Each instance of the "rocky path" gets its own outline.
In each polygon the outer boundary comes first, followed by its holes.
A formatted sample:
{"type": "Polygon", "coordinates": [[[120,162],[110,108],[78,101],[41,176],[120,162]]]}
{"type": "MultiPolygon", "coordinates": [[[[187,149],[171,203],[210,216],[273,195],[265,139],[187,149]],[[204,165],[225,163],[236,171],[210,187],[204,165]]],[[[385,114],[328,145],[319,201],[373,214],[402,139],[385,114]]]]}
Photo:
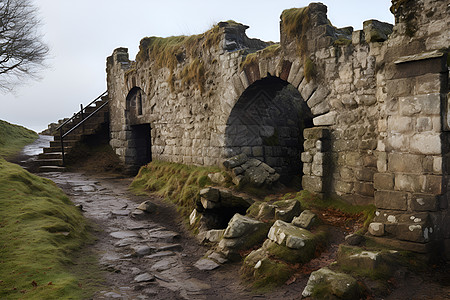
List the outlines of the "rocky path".
{"type": "Polygon", "coordinates": [[[205,254],[206,249],[198,245],[194,238],[184,231],[173,208],[157,199],[151,199],[158,205],[155,213],[140,213],[135,209],[139,203],[149,199],[132,195],[127,189],[131,179],[127,178],[123,179],[115,177],[90,176],[77,173],[53,173],[40,173],[41,176],[51,179],[66,192],[74,203],[82,206],[83,214],[98,226],[97,241],[92,247],[99,256],[101,267],[107,271],[107,288],[97,293],[94,299],[147,299],[151,298],[164,299],[230,299],[236,297],[243,299],[251,299],[259,295],[253,295],[239,284],[238,265],[227,264],[214,271],[204,271],[197,269],[194,265],[205,254]]]}

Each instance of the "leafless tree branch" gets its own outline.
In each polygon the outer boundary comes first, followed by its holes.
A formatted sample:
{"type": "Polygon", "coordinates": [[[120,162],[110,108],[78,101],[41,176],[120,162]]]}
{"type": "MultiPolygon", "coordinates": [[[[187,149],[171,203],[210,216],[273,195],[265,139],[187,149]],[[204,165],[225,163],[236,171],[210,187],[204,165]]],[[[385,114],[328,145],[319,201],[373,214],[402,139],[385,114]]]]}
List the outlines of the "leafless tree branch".
{"type": "Polygon", "coordinates": [[[32,4],[30,0],[0,0],[0,91],[5,92],[12,91],[15,86],[27,77],[36,78],[39,71],[45,66],[44,61],[48,57],[49,51],[48,47],[42,40],[42,36],[38,31],[41,24],[36,15],[36,9],[32,4]]]}

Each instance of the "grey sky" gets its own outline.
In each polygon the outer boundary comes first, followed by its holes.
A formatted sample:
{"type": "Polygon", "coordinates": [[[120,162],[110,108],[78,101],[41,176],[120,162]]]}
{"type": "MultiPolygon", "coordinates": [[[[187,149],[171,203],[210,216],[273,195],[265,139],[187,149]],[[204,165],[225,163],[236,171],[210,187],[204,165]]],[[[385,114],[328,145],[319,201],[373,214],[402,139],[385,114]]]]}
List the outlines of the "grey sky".
{"type": "MultiPolygon", "coordinates": [[[[284,9],[305,6],[312,1],[300,0],[231,0],[225,1],[189,0],[127,0],[34,0],[35,5],[39,8],[39,15],[43,22],[42,30],[51,51],[50,67],[41,73],[42,80],[36,81],[27,81],[16,89],[15,95],[0,94],[1,107],[0,112],[0,119],[38,131],[45,129],[48,124],[64,117],[70,116],[79,109],[80,103],[86,104],[106,90],[105,69],[106,58],[117,47],[129,47],[130,58],[134,59],[138,49],[140,39],[146,36],[165,36],[199,34],[209,29],[214,23],[231,19],[250,26],[247,32],[247,36],[268,41],[279,41],[279,16],[284,9]]],[[[373,19],[393,23],[393,17],[389,11],[391,0],[322,0],[328,7],[328,17],[336,27],[353,26],[355,30],[361,29],[363,20],[373,19]]]]}

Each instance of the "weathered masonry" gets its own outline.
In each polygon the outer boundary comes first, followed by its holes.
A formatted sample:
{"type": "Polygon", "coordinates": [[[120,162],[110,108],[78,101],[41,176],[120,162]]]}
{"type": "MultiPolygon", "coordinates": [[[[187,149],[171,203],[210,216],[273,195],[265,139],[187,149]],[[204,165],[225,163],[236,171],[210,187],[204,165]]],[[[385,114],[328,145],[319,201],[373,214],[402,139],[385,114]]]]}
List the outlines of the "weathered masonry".
{"type": "Polygon", "coordinates": [[[204,34],[190,37],[143,38],[135,61],[129,60],[127,49],[119,48],[107,59],[107,81],[110,100],[111,146],[131,170],[153,159],[200,165],[217,165],[225,158],[242,153],[260,159],[275,169],[287,180],[293,175],[302,176],[303,188],[313,192],[334,194],[354,204],[374,203],[378,209],[376,218],[370,227],[370,232],[397,246],[428,253],[433,245],[450,247],[450,218],[448,203],[450,126],[448,96],[449,90],[450,0],[393,0],[392,10],[396,19],[395,26],[374,20],[364,21],[363,30],[353,31],[351,27],[336,29],[327,19],[327,7],[315,2],[305,8],[285,10],[281,15],[280,44],[274,44],[248,38],[245,34],[246,26],[230,21],[220,23],[204,34]]]}

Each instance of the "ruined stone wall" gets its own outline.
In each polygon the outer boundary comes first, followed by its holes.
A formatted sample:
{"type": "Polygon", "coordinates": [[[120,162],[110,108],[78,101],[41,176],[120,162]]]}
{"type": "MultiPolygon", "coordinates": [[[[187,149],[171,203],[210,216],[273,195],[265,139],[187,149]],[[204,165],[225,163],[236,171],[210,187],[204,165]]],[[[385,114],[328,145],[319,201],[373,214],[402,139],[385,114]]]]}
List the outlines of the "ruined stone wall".
{"type": "Polygon", "coordinates": [[[373,20],[364,22],[362,30],[355,31],[351,28],[335,29],[328,20],[324,4],[312,3],[306,9],[286,10],[282,15],[279,46],[245,37],[246,26],[230,21],[221,23],[210,31],[196,38],[197,48],[188,42],[175,50],[176,64],[163,64],[154,58],[157,48],[146,48],[146,43],[155,43],[152,39],[141,41],[141,50],[136,61],[130,61],[126,49],[118,48],[107,61],[107,78],[111,109],[111,144],[123,161],[134,171],[146,160],[138,158],[144,154],[145,129],[138,125],[149,124],[150,128],[151,159],[199,165],[217,165],[225,158],[241,153],[260,159],[287,177],[294,175],[302,176],[302,187],[316,193],[333,195],[355,204],[375,204],[379,210],[371,231],[374,236],[393,237],[418,251],[425,251],[432,241],[449,239],[450,232],[447,214],[448,156],[448,71],[447,54],[449,47],[449,1],[410,0],[394,2],[395,26],[373,20]],[[215,32],[214,42],[210,43],[211,32],[215,32]],[[189,76],[189,70],[195,70],[194,76],[189,76]]]}

